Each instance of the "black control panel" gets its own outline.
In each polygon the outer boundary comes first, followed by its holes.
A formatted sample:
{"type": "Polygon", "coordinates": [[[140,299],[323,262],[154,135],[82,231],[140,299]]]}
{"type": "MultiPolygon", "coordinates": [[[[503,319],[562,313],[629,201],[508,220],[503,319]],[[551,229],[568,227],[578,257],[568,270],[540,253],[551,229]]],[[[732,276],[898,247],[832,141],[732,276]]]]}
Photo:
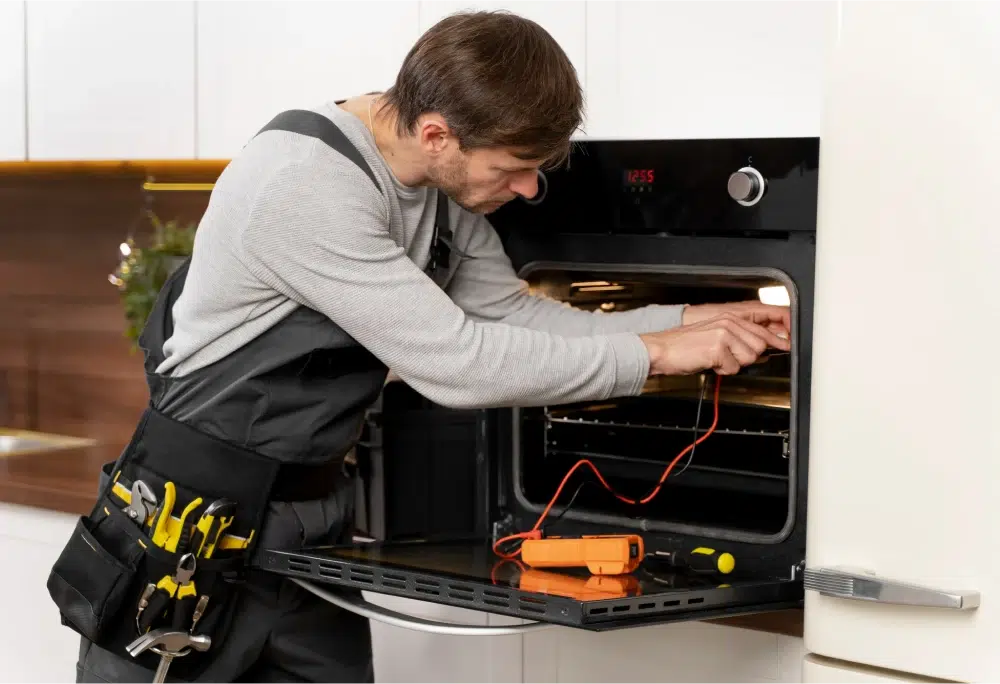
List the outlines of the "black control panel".
{"type": "Polygon", "coordinates": [[[538,195],[528,201],[512,201],[488,217],[496,229],[537,230],[551,233],[618,234],[681,236],[739,235],[775,237],[803,232],[815,232],[819,152],[819,138],[771,138],[763,139],[731,139],[578,141],[566,166],[541,173],[538,195]]]}

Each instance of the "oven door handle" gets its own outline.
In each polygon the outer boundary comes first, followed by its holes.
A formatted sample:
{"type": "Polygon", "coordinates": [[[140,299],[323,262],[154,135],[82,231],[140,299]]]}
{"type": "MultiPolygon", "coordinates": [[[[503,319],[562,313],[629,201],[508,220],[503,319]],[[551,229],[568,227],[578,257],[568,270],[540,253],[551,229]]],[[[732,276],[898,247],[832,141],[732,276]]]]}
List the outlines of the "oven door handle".
{"type": "Polygon", "coordinates": [[[344,609],[372,620],[417,631],[458,636],[497,636],[522,634],[557,626],[553,624],[534,622],[509,626],[480,626],[438,622],[404,614],[381,607],[359,598],[354,598],[330,592],[319,587],[310,582],[297,578],[289,578],[291,581],[320,598],[344,609]]]}
{"type": "Polygon", "coordinates": [[[969,590],[943,590],[916,584],[879,577],[869,571],[840,567],[806,568],[803,574],[803,582],[805,590],[815,591],[824,596],[881,603],[962,610],[976,610],[980,604],[980,592],[969,590]]]}

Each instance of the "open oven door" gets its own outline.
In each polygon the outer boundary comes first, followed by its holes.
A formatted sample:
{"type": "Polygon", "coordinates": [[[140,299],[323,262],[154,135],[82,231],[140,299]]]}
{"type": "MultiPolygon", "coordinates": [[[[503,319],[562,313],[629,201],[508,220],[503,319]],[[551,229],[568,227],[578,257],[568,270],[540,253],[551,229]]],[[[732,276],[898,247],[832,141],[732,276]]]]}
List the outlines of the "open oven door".
{"type": "MultiPolygon", "coordinates": [[[[636,572],[623,575],[591,575],[586,571],[538,569],[496,557],[488,540],[463,540],[452,542],[370,542],[341,547],[310,548],[297,551],[264,551],[262,568],[300,580],[303,585],[321,589],[327,584],[511,616],[532,622],[574,627],[597,631],[689,620],[699,620],[786,609],[801,606],[802,584],[798,577],[761,572],[720,579],[657,568],[655,563],[644,563],[636,572]]],[[[341,599],[344,608],[385,615],[384,611],[355,600],[341,599]]]]}
{"type": "Polygon", "coordinates": [[[315,547],[292,551],[264,550],[259,561],[262,569],[292,578],[320,597],[371,618],[406,627],[456,634],[509,634],[554,624],[598,631],[669,622],[710,619],[800,607],[803,596],[801,576],[787,565],[744,562],[728,575],[688,573],[647,557],[634,572],[621,575],[592,575],[585,569],[534,569],[519,560],[506,560],[494,554],[491,536],[505,459],[490,458],[490,449],[509,448],[509,436],[498,435],[496,412],[452,410],[432,404],[399,382],[386,385],[379,414],[366,431],[358,467],[368,474],[365,490],[384,493],[359,523],[362,533],[378,539],[357,538],[352,545],[315,547]],[[521,618],[527,625],[496,627],[446,625],[392,612],[362,600],[359,592],[336,592],[337,588],[360,590],[521,618]]]}

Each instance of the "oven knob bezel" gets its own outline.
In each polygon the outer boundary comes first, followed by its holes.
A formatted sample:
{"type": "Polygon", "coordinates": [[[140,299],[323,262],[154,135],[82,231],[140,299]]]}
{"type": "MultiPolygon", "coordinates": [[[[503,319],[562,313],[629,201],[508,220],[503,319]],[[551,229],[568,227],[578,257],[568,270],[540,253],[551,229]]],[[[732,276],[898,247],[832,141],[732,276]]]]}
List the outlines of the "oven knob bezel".
{"type": "Polygon", "coordinates": [[[727,185],[727,190],[731,198],[739,204],[747,207],[755,205],[761,200],[765,193],[766,187],[766,181],[760,172],[752,166],[745,166],[730,175],[727,185]],[[745,199],[739,198],[733,191],[731,187],[733,180],[738,176],[743,176],[749,179],[751,186],[751,190],[745,199]]]}

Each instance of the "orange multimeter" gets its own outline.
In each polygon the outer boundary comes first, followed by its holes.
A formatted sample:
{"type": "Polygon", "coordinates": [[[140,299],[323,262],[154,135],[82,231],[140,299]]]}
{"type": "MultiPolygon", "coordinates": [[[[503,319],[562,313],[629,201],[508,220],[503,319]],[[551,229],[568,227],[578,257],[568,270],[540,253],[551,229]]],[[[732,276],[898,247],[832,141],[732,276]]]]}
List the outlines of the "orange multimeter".
{"type": "Polygon", "coordinates": [[[586,567],[593,575],[614,575],[632,573],[638,566],[644,557],[644,547],[642,538],[637,535],[595,535],[578,537],[553,537],[537,539],[525,539],[520,546],[521,560],[531,567],[544,568],[586,567]]]}

